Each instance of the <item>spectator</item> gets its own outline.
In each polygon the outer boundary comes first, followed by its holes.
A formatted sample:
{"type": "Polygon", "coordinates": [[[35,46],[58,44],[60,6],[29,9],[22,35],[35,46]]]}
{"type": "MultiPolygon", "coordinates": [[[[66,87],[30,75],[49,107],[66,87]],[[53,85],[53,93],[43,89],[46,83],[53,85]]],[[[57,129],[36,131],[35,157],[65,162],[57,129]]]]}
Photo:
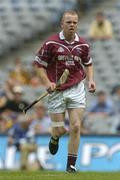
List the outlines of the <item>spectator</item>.
{"type": "Polygon", "coordinates": [[[88,35],[90,38],[90,39],[95,40],[104,40],[111,39],[113,36],[112,24],[111,23],[105,16],[103,13],[104,12],[98,12],[96,15],[96,20],[93,21],[91,25],[89,30],[88,35]]]}
{"type": "Polygon", "coordinates": [[[35,113],[33,117],[34,121],[32,122],[31,127],[32,128],[34,129],[36,134],[47,134],[51,132],[51,120],[49,116],[47,114],[47,110],[44,103],[42,102],[38,102],[40,103],[36,104],[34,109],[35,111],[35,113]]]}
{"type": "MultiPolygon", "coordinates": [[[[111,94],[113,98],[115,108],[116,114],[118,121],[117,120],[115,131],[116,129],[116,134],[120,134],[120,85],[119,84],[115,86],[112,90],[111,94]]],[[[115,123],[115,120],[114,121],[115,123]]]]}
{"type": "Polygon", "coordinates": [[[41,87],[45,87],[45,83],[44,85],[43,79],[41,79],[39,69],[38,68],[34,66],[34,62],[32,65],[33,65],[32,75],[30,83],[31,86],[36,87],[36,84],[38,86],[39,85],[41,87]]]}
{"type": "Polygon", "coordinates": [[[6,122],[3,118],[1,113],[0,115],[0,133],[2,133],[2,134],[6,132],[7,130],[6,125],[7,127],[6,122]]]}
{"type": "Polygon", "coordinates": [[[13,78],[9,77],[8,76],[7,82],[6,80],[3,86],[3,93],[5,94],[6,98],[11,99],[13,99],[14,95],[13,94],[13,88],[16,84],[13,78]]]}
{"type": "Polygon", "coordinates": [[[84,129],[86,129],[87,133],[92,134],[110,134],[115,133],[116,124],[118,124],[118,120],[116,116],[115,117],[115,112],[114,108],[113,103],[112,101],[108,99],[106,92],[102,91],[98,91],[100,92],[97,92],[96,100],[94,101],[90,107],[89,109],[88,107],[88,112],[84,120],[83,125],[84,129]],[[114,122],[113,120],[114,118],[114,122]]]}
{"type": "Polygon", "coordinates": [[[113,103],[109,100],[108,100],[106,92],[102,91],[98,91],[100,92],[97,92],[97,99],[96,99],[88,110],[89,115],[93,115],[97,113],[98,114],[102,114],[104,116],[109,116],[114,114],[115,113],[113,103]]]}
{"type": "Polygon", "coordinates": [[[15,86],[13,89],[14,97],[13,98],[15,99],[10,100],[8,99],[4,107],[3,106],[3,110],[10,110],[14,112],[19,113],[23,112],[23,108],[28,105],[28,103],[22,99],[23,91],[22,87],[20,86],[15,86]]]}
{"type": "Polygon", "coordinates": [[[0,133],[7,133],[8,131],[13,125],[16,121],[17,117],[18,116],[13,113],[10,112],[12,111],[7,110],[5,111],[3,111],[0,115],[1,119],[0,117],[0,133]]]}
{"type": "Polygon", "coordinates": [[[118,114],[120,114],[120,85],[117,85],[114,89],[112,93],[114,103],[117,115],[118,114]]]}
{"type": "MultiPolygon", "coordinates": [[[[21,115],[20,117],[19,115],[18,122],[15,124],[14,124],[13,128],[11,128],[8,134],[8,150],[11,151],[14,146],[15,146],[18,151],[20,151],[21,158],[20,159],[20,166],[22,170],[27,169],[29,169],[28,158],[29,154],[32,152],[36,152],[37,148],[37,146],[35,142],[35,134],[33,130],[32,132],[30,128],[31,120],[28,116],[25,116],[21,115]]],[[[38,167],[38,168],[42,168],[41,164],[40,164],[37,159],[38,167]]]]}
{"type": "Polygon", "coordinates": [[[33,76],[32,78],[31,76],[30,85],[31,86],[35,88],[41,86],[41,84],[40,80],[37,76],[33,76]]]}
{"type": "Polygon", "coordinates": [[[6,96],[4,92],[0,92],[0,114],[3,110],[4,105],[5,106],[7,100],[6,96]]]}
{"type": "Polygon", "coordinates": [[[26,69],[24,67],[20,59],[18,58],[16,58],[15,61],[14,70],[13,68],[10,72],[10,77],[12,77],[17,84],[28,84],[30,80],[29,76],[30,78],[30,76],[26,69]]]}

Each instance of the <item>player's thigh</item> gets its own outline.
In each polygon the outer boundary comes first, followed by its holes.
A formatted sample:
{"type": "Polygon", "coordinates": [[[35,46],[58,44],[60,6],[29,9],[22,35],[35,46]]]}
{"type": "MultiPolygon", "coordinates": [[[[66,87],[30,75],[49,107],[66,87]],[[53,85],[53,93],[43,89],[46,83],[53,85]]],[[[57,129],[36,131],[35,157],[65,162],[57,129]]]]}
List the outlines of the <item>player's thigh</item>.
{"type": "MultiPolygon", "coordinates": [[[[66,104],[64,99],[63,96],[63,92],[53,92],[53,93],[49,95],[48,102],[48,113],[52,113],[50,114],[54,113],[52,114],[57,114],[65,112],[66,108],[66,104]]],[[[55,118],[57,116],[58,119],[59,117],[59,116],[60,115],[55,115],[55,118]]],[[[61,119],[61,114],[60,116],[61,119]]]]}
{"type": "Polygon", "coordinates": [[[71,88],[69,89],[64,93],[68,103],[67,104],[67,108],[70,109],[81,108],[85,108],[86,106],[86,95],[85,91],[84,84],[85,83],[81,82],[71,88]]]}
{"type": "Polygon", "coordinates": [[[85,110],[85,108],[72,108],[68,109],[69,120],[70,122],[70,127],[75,126],[80,126],[81,124],[81,122],[83,118],[85,110]]]}
{"type": "Polygon", "coordinates": [[[49,115],[52,121],[57,122],[59,122],[64,121],[65,117],[65,112],[61,113],[49,113],[49,115]]]}

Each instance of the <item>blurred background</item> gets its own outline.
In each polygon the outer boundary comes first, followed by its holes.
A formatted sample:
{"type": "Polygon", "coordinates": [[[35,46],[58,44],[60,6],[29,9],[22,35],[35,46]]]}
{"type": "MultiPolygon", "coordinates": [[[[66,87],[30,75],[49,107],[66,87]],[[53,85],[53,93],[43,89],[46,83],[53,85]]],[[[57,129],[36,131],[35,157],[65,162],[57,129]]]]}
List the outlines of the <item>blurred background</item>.
{"type": "MultiPolygon", "coordinates": [[[[48,145],[51,128],[51,122],[47,112],[47,98],[46,98],[35,106],[26,116],[22,114],[22,109],[45,91],[45,88],[39,77],[39,71],[34,68],[32,64],[35,56],[36,50],[41,46],[43,41],[50,35],[60,31],[60,20],[64,11],[69,10],[75,10],[78,12],[80,19],[78,26],[78,32],[82,37],[86,38],[90,45],[91,49],[91,55],[93,59],[95,79],[97,85],[97,89],[96,93],[92,95],[86,91],[87,95],[87,107],[83,122],[82,121],[81,133],[82,133],[79,157],[77,164],[78,169],[85,171],[120,171],[120,147],[119,137],[120,133],[120,49],[120,0],[48,0],[0,0],[0,147],[0,169],[36,169],[63,170],[65,169],[64,165],[66,160],[67,148],[67,136],[62,138],[59,152],[57,156],[53,157],[49,154],[48,145]]],[[[66,113],[65,125],[69,130],[69,121],[66,113]]]]}

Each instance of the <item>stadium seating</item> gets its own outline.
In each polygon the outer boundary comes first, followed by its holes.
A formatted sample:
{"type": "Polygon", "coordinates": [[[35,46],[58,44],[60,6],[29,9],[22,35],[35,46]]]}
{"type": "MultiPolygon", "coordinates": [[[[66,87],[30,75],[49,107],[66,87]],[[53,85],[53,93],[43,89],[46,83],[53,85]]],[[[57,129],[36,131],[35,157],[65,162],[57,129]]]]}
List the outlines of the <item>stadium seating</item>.
{"type": "MultiPolygon", "coordinates": [[[[106,92],[110,92],[111,90],[115,85],[115,84],[119,84],[120,72],[119,54],[120,42],[120,11],[115,7],[117,6],[113,6],[112,9],[112,11],[107,11],[107,13],[106,14],[111,21],[113,25],[114,37],[113,39],[104,41],[98,41],[90,42],[91,46],[91,53],[93,58],[93,62],[95,67],[95,77],[97,84],[98,90],[100,89],[104,89],[108,91],[106,92]]],[[[79,29],[79,33],[83,35],[84,37],[88,37],[87,36],[89,25],[89,21],[90,23],[91,19],[94,19],[94,15],[90,16],[90,14],[88,19],[88,17],[83,20],[85,21],[80,22],[79,29]]],[[[111,8],[111,6],[108,7],[111,8]]]]}
{"type": "Polygon", "coordinates": [[[9,51],[9,49],[18,47],[25,41],[32,39],[40,33],[45,33],[45,31],[49,31],[51,27],[55,27],[55,25],[58,21],[61,15],[61,14],[64,10],[74,8],[76,4],[76,0],[64,0],[60,1],[52,0],[0,0],[0,51],[0,55],[1,55],[5,52],[9,51]]]}
{"type": "MultiPolygon", "coordinates": [[[[59,0],[61,1],[53,0],[0,0],[0,56],[8,53],[12,49],[17,48],[22,46],[25,41],[31,40],[40,34],[45,33],[46,31],[50,32],[52,26],[54,28],[60,18],[62,13],[66,10],[75,8],[77,0],[59,0]]],[[[93,58],[93,62],[95,67],[94,69],[95,73],[95,78],[97,85],[97,90],[103,90],[110,93],[113,87],[117,84],[119,84],[120,74],[119,50],[120,48],[120,9],[119,0],[115,0],[114,2],[112,1],[109,2],[108,11],[105,12],[108,17],[111,21],[113,25],[114,37],[113,39],[105,41],[98,41],[90,42],[91,46],[91,54],[93,58]]],[[[87,34],[90,23],[94,17],[94,10],[92,15],[92,13],[87,14],[81,19],[79,24],[78,29],[80,35],[87,38],[87,34]]],[[[23,86],[24,92],[24,96],[25,100],[32,101],[29,97],[33,97],[34,98],[39,96],[46,89],[42,88],[34,88],[26,85],[23,86]]],[[[24,65],[26,69],[31,70],[31,64],[34,58],[32,52],[28,54],[21,55],[24,65]]],[[[0,84],[2,86],[7,77],[11,65],[9,62],[4,69],[4,73],[0,68],[0,75],[1,79],[0,84]]],[[[95,95],[95,94],[91,96],[89,92],[88,101],[88,107],[95,95]]],[[[103,130],[103,131],[107,131],[110,127],[108,122],[103,130]]],[[[98,125],[96,119],[93,127],[95,130],[98,125]]],[[[103,122],[98,126],[102,126],[103,122]]]]}
{"type": "MultiPolygon", "coordinates": [[[[75,7],[77,1],[71,0],[64,0],[60,1],[52,0],[9,0],[3,1],[5,0],[0,0],[0,55],[8,52],[12,48],[18,47],[25,41],[33,38],[39,33],[45,32],[45,29],[49,29],[51,25],[55,25],[60,17],[61,13],[66,9],[70,9],[71,7],[75,7]]],[[[107,41],[98,41],[91,43],[91,50],[94,62],[95,68],[95,78],[99,83],[98,87],[103,87],[108,90],[117,83],[119,83],[120,71],[119,54],[120,42],[119,44],[120,36],[120,21],[119,4],[116,0],[116,4],[112,2],[115,5],[112,7],[112,11],[106,11],[106,14],[111,21],[113,25],[114,31],[114,39],[107,41]]],[[[94,17],[89,15],[89,19],[87,15],[82,22],[82,19],[78,28],[81,35],[86,37],[90,21],[94,17]]]]}
{"type": "Polygon", "coordinates": [[[84,122],[84,127],[94,134],[102,134],[106,135],[107,133],[107,135],[112,134],[116,134],[117,130],[117,126],[119,125],[119,116],[115,115],[116,116],[106,117],[96,114],[97,115],[87,117],[84,122]]]}
{"type": "MultiPolygon", "coordinates": [[[[20,46],[24,41],[34,38],[37,34],[41,32],[45,32],[45,29],[49,30],[50,26],[56,23],[60,17],[61,13],[66,9],[70,9],[71,7],[75,7],[77,1],[71,0],[64,0],[60,1],[52,0],[9,0],[3,1],[5,0],[0,0],[0,55],[8,52],[11,48],[15,48],[20,46]]],[[[111,21],[113,25],[114,31],[114,39],[107,41],[98,41],[91,43],[91,50],[94,62],[95,68],[95,77],[98,84],[98,89],[104,87],[108,92],[116,83],[119,84],[120,72],[119,54],[120,42],[119,44],[120,36],[120,19],[119,6],[118,2],[112,7],[112,11],[106,11],[106,14],[111,21]]],[[[78,28],[81,35],[86,37],[89,26],[89,23],[92,19],[94,15],[84,18],[82,22],[82,19],[78,28]]]]}

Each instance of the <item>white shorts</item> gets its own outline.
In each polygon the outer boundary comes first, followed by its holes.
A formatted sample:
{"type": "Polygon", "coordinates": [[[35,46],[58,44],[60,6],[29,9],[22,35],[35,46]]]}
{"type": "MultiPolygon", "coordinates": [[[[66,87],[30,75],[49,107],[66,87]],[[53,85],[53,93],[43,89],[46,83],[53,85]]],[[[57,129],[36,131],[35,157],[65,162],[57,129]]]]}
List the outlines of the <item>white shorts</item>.
{"type": "Polygon", "coordinates": [[[86,106],[86,100],[84,84],[85,83],[81,82],[76,85],[66,90],[57,92],[53,92],[53,93],[49,95],[48,102],[48,112],[51,113],[61,113],[66,111],[66,109],[73,108],[85,108],[86,106]]]}

